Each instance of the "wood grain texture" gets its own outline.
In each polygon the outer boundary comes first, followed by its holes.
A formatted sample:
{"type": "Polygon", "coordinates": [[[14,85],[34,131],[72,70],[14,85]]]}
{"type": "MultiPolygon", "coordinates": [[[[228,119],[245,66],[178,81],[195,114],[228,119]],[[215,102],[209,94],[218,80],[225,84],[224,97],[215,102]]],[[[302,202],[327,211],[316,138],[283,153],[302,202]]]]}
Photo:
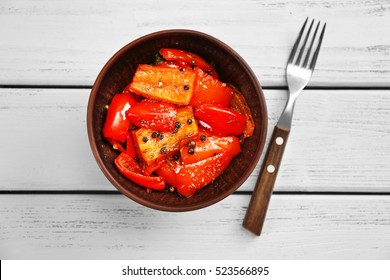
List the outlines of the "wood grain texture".
{"type": "MultiPolygon", "coordinates": [[[[279,172],[274,191],[355,192],[390,192],[390,92],[386,90],[308,90],[303,92],[296,104],[292,128],[279,172]]],[[[1,88],[0,93],[0,126],[2,130],[0,141],[0,190],[116,190],[101,173],[93,157],[88,143],[85,120],[89,93],[89,89],[13,89],[1,88]]],[[[269,116],[269,138],[285,104],[288,92],[281,90],[265,90],[269,116]]],[[[239,190],[252,190],[258,177],[262,157],[254,172],[239,190]]]]}
{"type": "Polygon", "coordinates": [[[267,212],[279,169],[282,162],[283,154],[287,143],[290,130],[286,130],[275,126],[266,151],[259,176],[254,188],[248,208],[244,219],[243,226],[256,235],[260,235],[263,227],[267,212]]]}
{"type": "Polygon", "coordinates": [[[272,200],[262,236],[256,237],[240,226],[249,200],[249,195],[233,195],[222,202],[210,207],[193,212],[181,213],[168,213],[144,208],[120,195],[0,195],[0,259],[7,259],[176,259],[389,259],[390,252],[390,196],[335,196],[299,195],[295,196],[275,195],[272,200]]]}
{"type": "Polygon", "coordinates": [[[4,28],[0,28],[0,84],[51,85],[92,85],[98,73],[108,59],[123,46],[133,40],[148,33],[165,29],[180,28],[193,29],[207,33],[220,39],[235,49],[251,66],[263,85],[285,85],[284,71],[286,62],[297,33],[305,18],[310,16],[327,22],[327,31],[314,75],[310,83],[311,86],[388,86],[390,74],[390,62],[389,58],[390,40],[388,33],[390,26],[390,4],[388,0],[346,1],[331,0],[327,1],[270,1],[256,0],[182,1],[178,0],[160,1],[92,1],[49,1],[5,0],[0,3],[0,23],[4,28]]]}

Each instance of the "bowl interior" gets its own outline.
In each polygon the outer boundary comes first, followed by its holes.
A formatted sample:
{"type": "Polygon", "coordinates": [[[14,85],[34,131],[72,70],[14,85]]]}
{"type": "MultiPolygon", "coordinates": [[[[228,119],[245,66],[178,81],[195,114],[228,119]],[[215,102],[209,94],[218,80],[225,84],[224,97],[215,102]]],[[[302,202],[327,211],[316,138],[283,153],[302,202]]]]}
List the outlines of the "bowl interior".
{"type": "Polygon", "coordinates": [[[265,143],[267,128],[267,113],[265,100],[260,86],[255,76],[243,59],[229,47],[220,41],[208,35],[199,32],[188,30],[165,30],[147,35],[127,45],[120,50],[109,60],[100,73],[92,89],[88,106],[87,121],[89,140],[95,159],[105,175],[114,186],[125,195],[139,203],[155,209],[167,211],[186,211],[198,209],[208,206],[224,198],[236,190],[247,178],[255,167],[265,143]],[[231,84],[238,88],[245,97],[251,109],[256,126],[253,136],[245,140],[242,153],[232,160],[227,170],[211,184],[189,198],[180,197],[175,193],[153,191],[152,193],[146,192],[144,188],[133,183],[120,174],[114,164],[114,159],[118,154],[102,136],[102,129],[106,113],[105,105],[109,104],[114,94],[120,93],[127,84],[131,81],[136,69],[139,64],[152,63],[158,50],[163,47],[183,49],[199,55],[214,65],[221,81],[231,84]]]}

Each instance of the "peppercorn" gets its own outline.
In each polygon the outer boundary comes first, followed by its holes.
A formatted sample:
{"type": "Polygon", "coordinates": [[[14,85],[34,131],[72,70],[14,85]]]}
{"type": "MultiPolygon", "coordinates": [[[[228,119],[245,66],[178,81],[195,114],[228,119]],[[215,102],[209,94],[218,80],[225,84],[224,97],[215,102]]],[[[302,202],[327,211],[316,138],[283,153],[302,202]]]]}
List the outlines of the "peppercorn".
{"type": "Polygon", "coordinates": [[[187,124],[190,124],[188,125],[192,124],[193,120],[192,119],[188,119],[187,122],[187,124]]]}
{"type": "Polygon", "coordinates": [[[144,143],[149,142],[147,141],[149,140],[146,136],[142,138],[142,140],[144,143]]]}
{"type": "Polygon", "coordinates": [[[201,135],[200,138],[201,141],[205,141],[206,140],[206,136],[205,135],[201,135]]]}
{"type": "Polygon", "coordinates": [[[196,142],[194,140],[190,140],[188,143],[188,147],[193,148],[196,146],[196,142]]]}
{"type": "Polygon", "coordinates": [[[173,156],[174,160],[178,160],[179,158],[179,156],[176,152],[173,156]]]}
{"type": "Polygon", "coordinates": [[[167,154],[167,152],[168,152],[166,147],[164,147],[160,149],[160,152],[163,154],[167,154]]]}
{"type": "Polygon", "coordinates": [[[156,138],[158,134],[157,132],[153,132],[152,134],[152,138],[156,138]]]}
{"type": "Polygon", "coordinates": [[[175,128],[180,128],[181,127],[181,123],[179,122],[175,122],[175,128]]]}
{"type": "Polygon", "coordinates": [[[188,153],[192,155],[192,153],[193,155],[195,151],[194,148],[192,148],[192,147],[188,149],[188,153]]]}
{"type": "Polygon", "coordinates": [[[157,136],[161,141],[164,137],[164,135],[160,133],[157,133],[157,136]]]}
{"type": "Polygon", "coordinates": [[[191,88],[187,85],[184,85],[184,90],[189,90],[191,88]]]}

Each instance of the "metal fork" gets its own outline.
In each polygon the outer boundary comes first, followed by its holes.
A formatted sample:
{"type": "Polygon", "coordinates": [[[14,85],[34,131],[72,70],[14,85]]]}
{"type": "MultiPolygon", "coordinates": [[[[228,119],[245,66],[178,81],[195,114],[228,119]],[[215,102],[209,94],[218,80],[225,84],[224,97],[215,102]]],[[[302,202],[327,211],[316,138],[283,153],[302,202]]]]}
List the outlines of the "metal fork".
{"type": "Polygon", "coordinates": [[[318,21],[313,35],[311,35],[314,19],[311,22],[304,39],[302,38],[308,22],[308,17],[302,27],[290,55],[287,66],[286,71],[287,82],[289,90],[289,98],[282,114],[277,124],[274,129],[264,161],[244,220],[243,226],[257,235],[261,234],[262,229],[271,196],[284,151],[290,131],[295,103],[298,96],[308,83],[313,73],[320,49],[326,26],[326,22],[323,26],[318,39],[317,35],[320,24],[318,21]],[[310,44],[307,49],[306,45],[311,36],[310,44]],[[312,55],[312,49],[316,45],[314,53],[312,55]]]}

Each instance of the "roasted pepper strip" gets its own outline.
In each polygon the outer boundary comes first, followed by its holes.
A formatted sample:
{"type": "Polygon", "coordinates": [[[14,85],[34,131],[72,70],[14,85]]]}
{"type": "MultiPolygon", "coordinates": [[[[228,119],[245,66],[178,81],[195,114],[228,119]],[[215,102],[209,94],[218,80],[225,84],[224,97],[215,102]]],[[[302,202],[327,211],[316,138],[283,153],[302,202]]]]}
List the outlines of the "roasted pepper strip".
{"type": "Polygon", "coordinates": [[[200,132],[196,139],[193,139],[187,142],[180,150],[181,159],[184,164],[189,164],[197,162],[216,155],[225,152],[227,152],[232,158],[238,155],[241,151],[240,141],[237,137],[233,136],[221,137],[209,134],[204,132],[200,132]]]}
{"type": "Polygon", "coordinates": [[[144,187],[156,190],[161,190],[165,189],[165,182],[162,177],[156,177],[148,176],[141,174],[141,169],[132,157],[125,153],[121,153],[115,160],[115,164],[121,174],[137,184],[144,187]]]}
{"type": "Polygon", "coordinates": [[[143,127],[157,130],[162,131],[173,131],[174,129],[177,116],[177,106],[169,103],[157,101],[153,101],[146,99],[136,103],[127,111],[126,115],[130,120],[133,124],[139,127],[143,127]]]}
{"type": "Polygon", "coordinates": [[[222,106],[218,104],[205,104],[198,106],[195,110],[195,116],[199,119],[199,123],[208,130],[213,133],[222,136],[236,136],[242,134],[245,127],[246,121],[246,117],[232,109],[222,106]]]}
{"type": "Polygon", "coordinates": [[[197,191],[201,189],[210,183],[218,177],[228,166],[231,160],[231,158],[229,154],[225,152],[198,162],[181,166],[178,170],[176,180],[177,184],[176,188],[178,193],[186,197],[190,197],[197,191]]]}
{"type": "Polygon", "coordinates": [[[159,52],[163,57],[165,60],[170,61],[175,61],[185,63],[192,66],[193,67],[198,67],[210,75],[211,75],[215,78],[218,79],[218,77],[217,73],[213,67],[202,58],[199,56],[193,53],[186,51],[178,49],[168,48],[162,48],[159,52]]]}
{"type": "Polygon", "coordinates": [[[119,142],[124,143],[126,139],[130,125],[130,121],[126,116],[126,111],[136,102],[133,97],[128,91],[123,93],[114,95],[114,96],[108,108],[107,114],[103,128],[103,135],[107,140],[111,141],[115,141],[119,142]]]}
{"type": "Polygon", "coordinates": [[[191,100],[190,105],[196,106],[208,103],[219,104],[224,106],[229,107],[232,99],[233,91],[227,84],[220,81],[214,77],[206,73],[199,68],[195,68],[194,71],[197,77],[195,85],[195,89],[191,100]]]}
{"type": "Polygon", "coordinates": [[[231,102],[231,108],[236,111],[240,113],[246,117],[246,122],[242,137],[242,140],[249,137],[253,135],[255,127],[255,125],[250,108],[246,101],[244,97],[237,89],[233,88],[233,96],[231,102]]]}
{"type": "Polygon", "coordinates": [[[132,81],[129,87],[130,90],[135,93],[148,98],[180,105],[188,105],[193,95],[195,79],[195,75],[192,70],[180,71],[180,68],[175,68],[155,66],[144,64],[140,64],[137,68],[132,81]]]}
{"type": "Polygon", "coordinates": [[[181,142],[198,133],[198,129],[196,121],[194,119],[193,110],[191,106],[186,106],[179,109],[177,113],[177,120],[176,118],[177,127],[171,132],[161,132],[146,128],[141,128],[132,132],[134,143],[143,161],[148,165],[154,164],[157,161],[165,157],[174,151],[179,150],[181,142]]]}

